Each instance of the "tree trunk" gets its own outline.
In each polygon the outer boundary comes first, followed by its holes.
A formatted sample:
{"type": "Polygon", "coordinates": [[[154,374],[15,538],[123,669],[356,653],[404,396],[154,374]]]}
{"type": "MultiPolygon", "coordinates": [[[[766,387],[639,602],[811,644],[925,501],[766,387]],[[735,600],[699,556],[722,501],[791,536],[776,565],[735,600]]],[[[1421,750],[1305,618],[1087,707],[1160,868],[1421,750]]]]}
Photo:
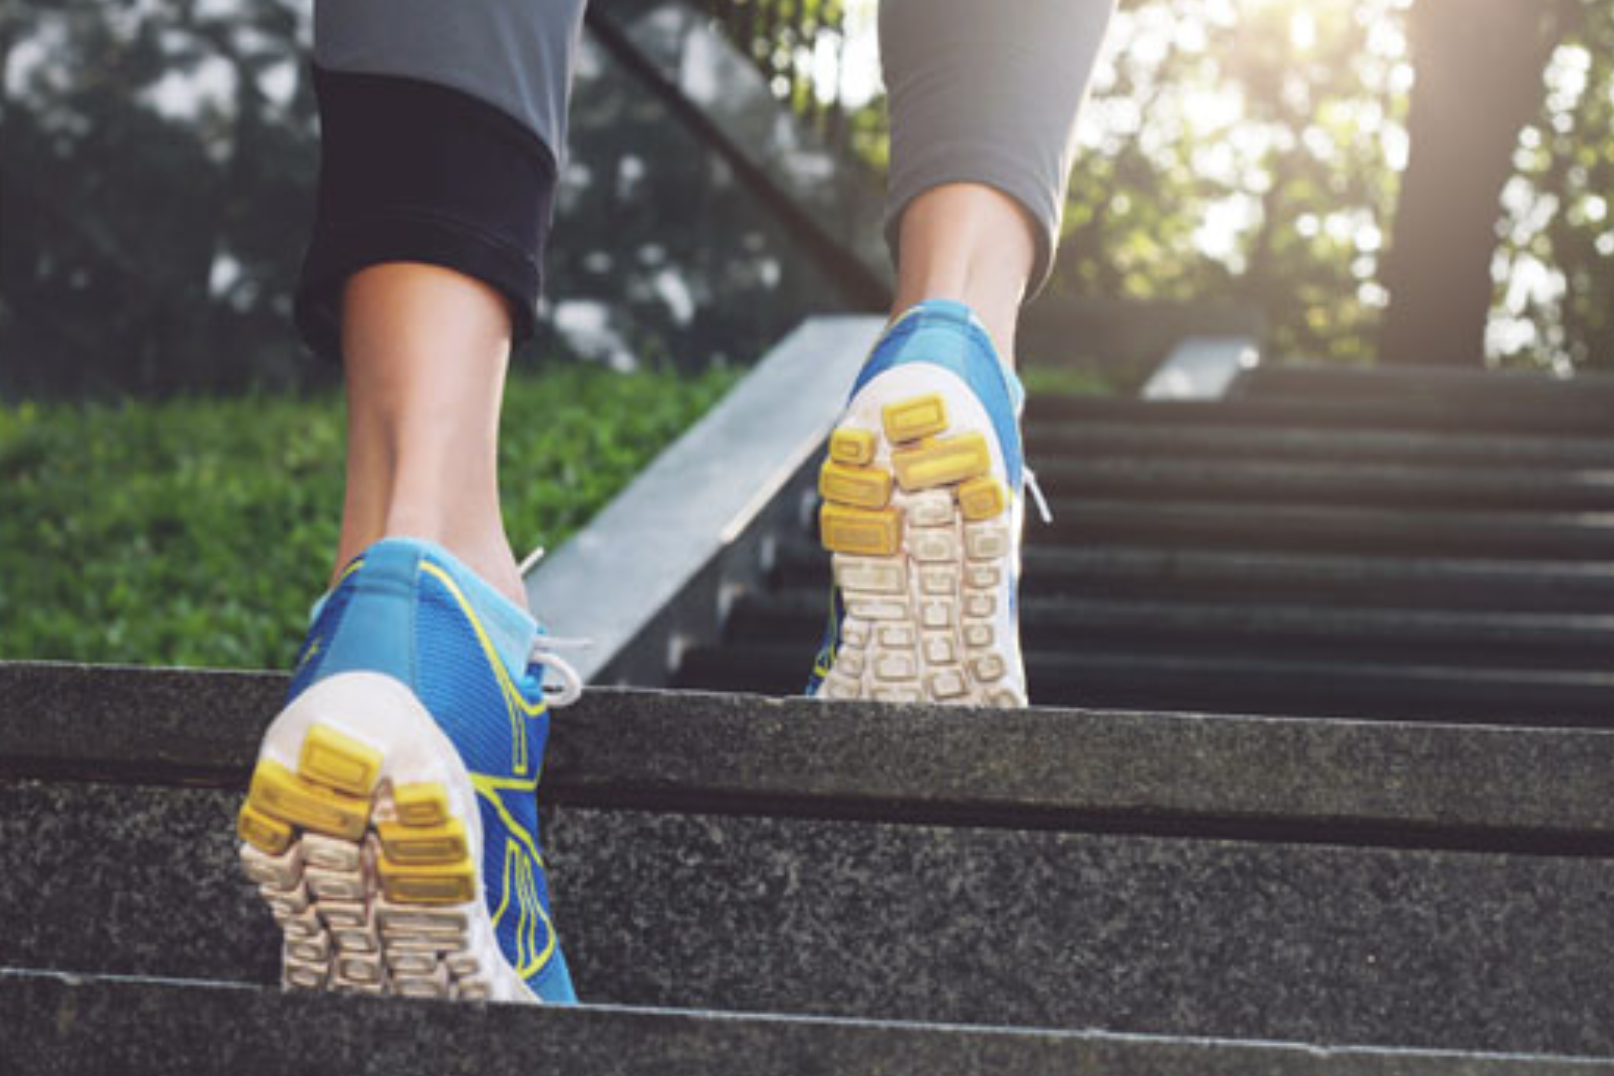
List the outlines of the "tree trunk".
{"type": "Polygon", "coordinates": [[[1567,5],[1528,0],[1417,0],[1409,16],[1416,77],[1409,119],[1410,152],[1394,218],[1391,246],[1380,271],[1391,298],[1379,339],[1383,362],[1483,365],[1485,328],[1492,301],[1491,261],[1497,244],[1500,193],[1513,172],[1512,156],[1521,127],[1536,116],[1543,101],[1543,69],[1563,31],[1567,5]]]}

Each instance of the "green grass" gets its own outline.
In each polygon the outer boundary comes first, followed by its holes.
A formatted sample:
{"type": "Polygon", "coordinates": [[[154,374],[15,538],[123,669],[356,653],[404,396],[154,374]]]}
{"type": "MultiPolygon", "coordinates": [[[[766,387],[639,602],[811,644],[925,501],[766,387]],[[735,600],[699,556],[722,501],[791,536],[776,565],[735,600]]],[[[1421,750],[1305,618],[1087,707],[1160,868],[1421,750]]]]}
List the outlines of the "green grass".
{"type": "MultiPolygon", "coordinates": [[[[342,496],[343,414],[338,395],[307,399],[263,397],[98,404],[0,404],[0,657],[249,668],[288,666],[332,563],[342,496]]],[[[507,529],[520,554],[539,544],[553,550],[626,484],[657,452],[710,406],[739,376],[728,370],[687,379],[670,373],[622,375],[592,367],[570,367],[512,379],[506,397],[500,467],[507,529]]]]}
{"type": "Polygon", "coordinates": [[[1119,387],[1114,376],[1096,367],[1026,364],[1018,372],[1027,394],[1032,397],[1102,396],[1113,395],[1125,390],[1119,387]]]}

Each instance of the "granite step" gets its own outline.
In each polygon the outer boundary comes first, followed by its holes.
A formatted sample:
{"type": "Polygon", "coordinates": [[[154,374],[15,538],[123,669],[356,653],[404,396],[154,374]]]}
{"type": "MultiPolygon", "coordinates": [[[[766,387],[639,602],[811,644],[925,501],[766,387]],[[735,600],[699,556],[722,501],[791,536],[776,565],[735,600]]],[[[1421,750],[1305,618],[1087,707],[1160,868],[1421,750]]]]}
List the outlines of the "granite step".
{"type": "Polygon", "coordinates": [[[1231,398],[1216,400],[1158,400],[1129,397],[1044,397],[1029,400],[1025,417],[1030,424],[1104,421],[1138,427],[1196,427],[1236,429],[1286,429],[1408,431],[1429,434],[1518,434],[1573,440],[1614,436],[1614,408],[1600,403],[1571,404],[1566,408],[1513,408],[1505,406],[1474,406],[1460,400],[1443,398],[1373,400],[1370,404],[1354,400],[1317,397],[1289,398],[1231,398]]]}
{"type": "MultiPolygon", "coordinates": [[[[1031,542],[1022,553],[1025,595],[1145,600],[1304,602],[1338,608],[1397,608],[1536,612],[1605,613],[1614,609],[1614,562],[1513,561],[1502,559],[1248,553],[1236,550],[1155,549],[1113,545],[1055,546],[1031,542]]],[[[779,543],[774,550],[766,584],[780,590],[805,588],[821,596],[830,581],[829,555],[807,537],[779,543]]]]}
{"type": "MultiPolygon", "coordinates": [[[[1336,608],[1300,603],[1073,598],[1050,595],[1038,584],[1029,584],[1019,606],[1023,645],[1030,651],[1071,653],[1095,649],[1125,649],[1137,655],[1234,656],[1244,654],[1276,659],[1367,661],[1391,664],[1553,669],[1614,669],[1614,615],[1440,610],[1336,608]]],[[[765,639],[799,643],[806,652],[825,625],[825,596],[821,588],[746,595],[733,603],[723,639],[730,645],[765,639]]]]}
{"type": "Polygon", "coordinates": [[[1439,403],[1481,412],[1552,414],[1567,423],[1583,422],[1607,427],[1614,407],[1614,378],[1595,374],[1563,378],[1532,372],[1407,365],[1366,367],[1337,364],[1295,362],[1270,364],[1243,371],[1233,382],[1229,394],[1235,398],[1292,401],[1323,399],[1369,407],[1408,401],[1439,403]]]}
{"type": "MultiPolygon", "coordinates": [[[[821,1017],[1449,1050],[1613,1056],[1614,932],[1606,908],[1614,873],[1614,735],[1603,731],[1059,710],[987,713],[713,695],[599,690],[557,716],[544,789],[548,848],[560,927],[584,997],[595,1003],[821,1017]]],[[[234,871],[230,823],[259,733],[285,684],[283,677],[21,665],[0,672],[0,967],[262,984],[275,980],[275,935],[234,871]]]]}
{"type": "Polygon", "coordinates": [[[1424,464],[1228,459],[1188,457],[1174,458],[1087,455],[1080,458],[1060,457],[1038,459],[1037,475],[1047,495],[1059,502],[1073,498],[1121,500],[1155,503],[1182,501],[1205,503],[1234,502],[1250,510],[1269,505],[1331,505],[1392,508],[1420,512],[1436,509],[1491,509],[1518,512],[1607,513],[1614,510],[1614,469],[1506,466],[1439,466],[1424,464]]]}
{"type": "MultiPolygon", "coordinates": [[[[1552,509],[1425,507],[1409,494],[1409,504],[1307,503],[1262,500],[1260,483],[1252,484],[1246,497],[1211,498],[1187,482],[1177,499],[1155,494],[1145,483],[1120,483],[1103,496],[1079,496],[1061,483],[1044,482],[1053,518],[1049,524],[1028,516],[1024,533],[1025,550],[1074,550],[1121,547],[1141,551],[1207,552],[1335,557],[1482,559],[1515,562],[1614,562],[1614,512],[1552,509]]],[[[814,540],[817,518],[809,511],[778,536],[785,543],[814,540]]],[[[1304,497],[1304,483],[1298,483],[1295,492],[1304,497]]]]}
{"type": "MultiPolygon", "coordinates": [[[[1094,646],[1072,651],[1026,651],[1025,660],[1032,698],[1041,705],[1352,718],[1364,720],[1421,721],[1567,727],[1614,727],[1614,674],[1601,669],[1542,669],[1268,657],[1262,654],[1203,656],[1173,652],[1141,653],[1130,647],[1094,646]]],[[[802,690],[818,635],[809,643],[749,642],[737,645],[692,647],[684,652],[671,684],[682,689],[779,694],[802,690]]]]}
{"type": "Polygon", "coordinates": [[[1037,545],[1131,545],[1141,548],[1206,549],[1288,553],[1501,558],[1525,560],[1605,561],[1614,559],[1614,514],[1597,513],[1430,509],[1417,511],[1376,507],[1189,501],[1157,503],[1112,499],[1068,499],[1052,496],[1053,524],[1028,524],[1026,542],[1037,545]]]}
{"type": "Polygon", "coordinates": [[[173,1073],[182,1057],[185,1071],[277,1074],[433,1072],[448,1076],[513,1076],[537,1072],[622,1076],[784,1076],[807,1072],[940,1076],[1001,1072],[1025,1076],[1101,1073],[1114,1076],[1581,1076],[1614,1072],[1614,1060],[1586,1058],[1320,1047],[1304,1044],[1110,1035],[1094,1032],[1003,1029],[597,1006],[566,1008],[449,1005],[412,1000],[314,996],[224,985],[0,971],[0,1024],[8,1029],[3,1071],[52,1076],[100,1076],[112,1057],[121,1076],[173,1073]]]}
{"type": "Polygon", "coordinates": [[[1614,469],[1614,440],[1607,437],[1524,435],[1501,432],[1473,433],[1361,428],[1314,428],[1299,426],[1234,426],[1186,421],[1169,425],[1115,420],[1097,415],[1076,422],[1030,421],[1025,426],[1026,453],[1034,463],[1066,457],[1084,458],[1089,456],[1207,460],[1336,461],[1392,465],[1536,467],[1614,469]]]}

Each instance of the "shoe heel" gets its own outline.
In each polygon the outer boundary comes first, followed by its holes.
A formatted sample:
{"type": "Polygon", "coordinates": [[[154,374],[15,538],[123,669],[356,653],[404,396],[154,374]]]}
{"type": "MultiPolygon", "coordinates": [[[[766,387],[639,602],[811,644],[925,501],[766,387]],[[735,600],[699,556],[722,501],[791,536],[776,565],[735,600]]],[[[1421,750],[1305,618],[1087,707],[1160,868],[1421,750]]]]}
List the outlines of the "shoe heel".
{"type": "Polygon", "coordinates": [[[437,778],[454,751],[408,690],[382,677],[342,684],[337,677],[307,693],[271,726],[238,818],[241,865],[283,933],[283,982],[290,987],[443,998],[518,998],[525,993],[498,952],[475,866],[481,833],[468,776],[460,790],[437,778]],[[317,714],[342,713],[340,723],[317,714]],[[429,779],[405,780],[411,771],[429,779]]]}
{"type": "Polygon", "coordinates": [[[831,433],[828,457],[820,472],[820,541],[833,555],[834,576],[846,606],[837,649],[826,670],[822,692],[827,698],[871,698],[882,701],[984,702],[993,705],[1024,705],[1011,683],[994,623],[1012,546],[1006,520],[1010,506],[1008,490],[995,474],[988,441],[967,407],[951,409],[942,392],[916,392],[885,403],[878,411],[879,430],[846,426],[831,433]]]}

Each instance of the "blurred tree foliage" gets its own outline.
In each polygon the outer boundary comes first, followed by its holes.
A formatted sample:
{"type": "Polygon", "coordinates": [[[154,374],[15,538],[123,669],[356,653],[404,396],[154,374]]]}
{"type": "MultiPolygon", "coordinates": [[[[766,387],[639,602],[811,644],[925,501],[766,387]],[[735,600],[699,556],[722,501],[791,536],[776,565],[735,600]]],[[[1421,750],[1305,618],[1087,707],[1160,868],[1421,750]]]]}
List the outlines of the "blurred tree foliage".
{"type": "MultiPolygon", "coordinates": [[[[1262,313],[1274,353],[1361,361],[1373,357],[1388,296],[1381,259],[1394,231],[1399,179],[1410,154],[1406,118],[1417,75],[1405,25],[1411,0],[1210,0],[1137,0],[1122,7],[1085,117],[1055,293],[1165,299],[1224,294],[1241,297],[1262,313]]],[[[1582,17],[1560,21],[1564,32],[1542,74],[1546,86],[1536,118],[1520,132],[1511,176],[1490,216],[1499,238],[1490,266],[1494,289],[1486,341],[1491,356],[1511,364],[1555,368],[1613,366],[1614,222],[1607,219],[1614,135],[1614,7],[1602,0],[1565,0],[1582,17]]],[[[1451,18],[1477,17],[1461,4],[1448,4],[1451,18]]],[[[1470,112],[1465,122],[1484,123],[1489,117],[1470,112]]]]}
{"type": "Polygon", "coordinates": [[[1514,155],[1514,174],[1503,191],[1501,241],[1493,262],[1493,276],[1500,282],[1497,306],[1492,316],[1492,350],[1554,367],[1614,367],[1614,143],[1614,6],[1602,0],[1581,0],[1583,15],[1558,46],[1546,71],[1544,103],[1535,120],[1522,129],[1514,155]]]}
{"type": "Polygon", "coordinates": [[[1260,311],[1277,353],[1360,359],[1369,355],[1372,327],[1384,298],[1373,277],[1394,199],[1394,158],[1406,152],[1400,121],[1409,77],[1397,1],[1241,4],[1172,0],[1131,3],[1117,14],[1106,67],[1100,69],[1080,134],[1080,153],[1068,206],[1062,260],[1052,293],[1142,298],[1239,297],[1260,311]]]}
{"type": "MultiPolygon", "coordinates": [[[[286,322],[315,171],[315,133],[305,64],[307,0],[27,0],[0,10],[0,385],[51,384],[64,393],[115,386],[270,387],[299,380],[318,368],[299,361],[286,322]]],[[[1238,298],[1262,313],[1272,352],[1362,361],[1372,357],[1388,296],[1381,261],[1391,242],[1416,69],[1405,26],[1411,0],[1123,0],[1083,124],[1059,271],[1047,297],[1238,298]]],[[[1487,351],[1506,362],[1558,368],[1614,365],[1614,182],[1614,5],[1605,0],[1549,0],[1584,9],[1549,53],[1538,115],[1520,131],[1498,213],[1487,351]]],[[[735,259],[719,265],[703,255],[656,264],[654,242],[629,259],[578,261],[557,250],[552,284],[569,272],[597,306],[615,280],[666,340],[705,302],[745,313],[694,317],[714,332],[765,331],[811,289],[809,277],[764,280],[757,227],[732,223],[739,198],[694,197],[704,216],[650,207],[638,193],[658,186],[658,162],[618,150],[618,171],[596,177],[628,194],[589,209],[590,228],[623,212],[710,248],[733,247],[735,259]],[[754,315],[775,291],[795,295],[765,319],[754,315]]],[[[879,100],[842,108],[839,98],[852,13],[871,7],[837,0],[700,0],[773,80],[775,91],[880,164],[884,153],[879,100]]],[[[653,110],[601,103],[594,118],[628,125],[623,144],[670,145],[653,110]]]]}
{"type": "MultiPolygon", "coordinates": [[[[1117,14],[1107,67],[1098,76],[1081,133],[1081,150],[1067,214],[1063,261],[1052,292],[1139,298],[1239,295],[1262,313],[1274,353],[1362,361],[1373,357],[1388,296],[1381,261],[1393,233],[1399,180],[1410,150],[1405,118],[1417,76],[1405,29],[1410,0],[1271,0],[1243,3],[1190,0],[1135,0],[1117,14]]],[[[1519,134],[1513,174],[1493,215],[1499,240],[1491,267],[1495,286],[1486,346],[1493,357],[1518,366],[1614,366],[1609,327],[1614,234],[1606,204],[1614,142],[1614,4],[1569,0],[1585,9],[1550,55],[1539,116],[1519,134]]]]}
{"type": "Polygon", "coordinates": [[[73,395],[115,387],[282,387],[303,373],[287,326],[316,166],[312,87],[302,53],[308,8],[295,0],[265,0],[245,6],[206,0],[165,0],[160,4],[70,0],[0,9],[0,71],[4,72],[0,125],[0,331],[5,384],[49,387],[73,395]]]}
{"type": "MultiPolygon", "coordinates": [[[[333,367],[305,359],[290,327],[290,304],[313,207],[318,133],[308,59],[309,0],[31,0],[0,9],[0,392],[69,396],[277,389],[333,381],[333,367]]],[[[570,154],[547,274],[552,317],[537,352],[572,352],[619,366],[647,363],[703,368],[758,356],[809,312],[836,308],[838,292],[740,182],[660,100],[601,50],[585,46],[580,59],[570,154]]],[[[679,26],[651,19],[650,38],[677,48],[679,26]]],[[[777,124],[777,106],[760,87],[753,102],[762,124],[777,124]]]]}

